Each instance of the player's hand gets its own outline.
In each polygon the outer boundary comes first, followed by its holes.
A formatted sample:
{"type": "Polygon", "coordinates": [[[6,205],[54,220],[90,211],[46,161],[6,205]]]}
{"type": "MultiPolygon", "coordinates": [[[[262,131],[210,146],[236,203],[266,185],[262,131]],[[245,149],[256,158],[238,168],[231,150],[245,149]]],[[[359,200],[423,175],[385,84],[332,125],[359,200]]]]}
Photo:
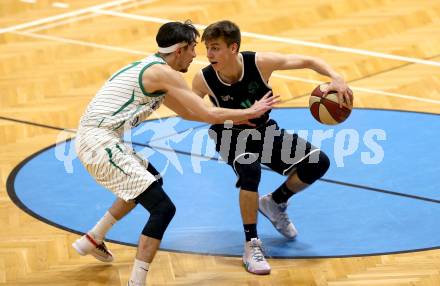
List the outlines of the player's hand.
{"type": "Polygon", "coordinates": [[[337,92],[339,107],[345,106],[349,108],[353,106],[352,98],[353,100],[353,93],[346,83],[342,77],[337,77],[339,78],[333,78],[327,89],[324,93],[324,97],[331,91],[333,91],[337,92]]]}
{"type": "Polygon", "coordinates": [[[268,111],[272,109],[274,105],[280,102],[279,97],[280,99],[280,96],[272,94],[272,91],[270,91],[264,95],[261,99],[257,101],[249,108],[250,112],[250,118],[248,119],[257,118],[261,116],[268,111]]]}
{"type": "Polygon", "coordinates": [[[241,120],[243,121],[234,122],[234,125],[247,125],[253,128],[256,127],[256,124],[253,123],[249,120],[241,120]]]}

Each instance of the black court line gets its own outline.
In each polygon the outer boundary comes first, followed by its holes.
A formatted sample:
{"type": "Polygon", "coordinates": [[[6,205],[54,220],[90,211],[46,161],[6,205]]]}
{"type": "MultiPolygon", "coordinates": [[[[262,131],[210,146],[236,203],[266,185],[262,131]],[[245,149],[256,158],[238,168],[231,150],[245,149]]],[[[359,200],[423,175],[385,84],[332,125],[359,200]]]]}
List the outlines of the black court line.
{"type": "MultiPolygon", "coordinates": [[[[429,198],[391,191],[355,184],[339,181],[321,178],[319,180],[324,182],[347,186],[355,188],[364,190],[377,192],[403,197],[424,201],[436,203],[440,203],[440,200],[437,200],[429,198]]],[[[214,158],[202,155],[194,154],[190,152],[160,147],[156,146],[152,146],[148,144],[142,143],[130,142],[131,144],[158,150],[168,151],[168,152],[172,151],[183,155],[194,156],[202,158],[209,160],[213,160],[217,161],[222,160],[218,158],[214,158]]],[[[29,125],[58,130],[74,133],[77,132],[70,129],[66,129],[58,127],[35,123],[29,121],[21,120],[0,116],[0,119],[6,120],[29,125]]],[[[175,133],[168,135],[169,136],[182,133],[190,129],[185,129],[185,130],[175,133]]],[[[192,128],[200,128],[208,124],[202,124],[192,128]]],[[[425,114],[438,115],[434,113],[416,112],[425,114]]],[[[262,167],[264,170],[273,171],[265,166],[262,167]]],[[[157,139],[157,140],[166,138],[168,136],[164,136],[157,139]]],[[[414,112],[412,111],[402,111],[400,112],[414,112]]],[[[156,119],[152,119],[147,121],[158,120],[156,119]]],[[[43,149],[44,150],[49,149],[50,147],[43,149]]],[[[379,110],[377,109],[368,109],[371,110],[379,110]]]]}
{"type": "MultiPolygon", "coordinates": [[[[378,75],[385,73],[403,68],[408,66],[411,65],[417,64],[418,63],[413,63],[409,62],[411,63],[405,63],[401,65],[394,67],[381,71],[376,72],[359,78],[348,81],[345,83],[352,83],[378,75]]],[[[284,103],[309,96],[310,94],[311,93],[308,93],[300,95],[284,100],[285,101],[280,101],[280,103],[284,103]]],[[[440,53],[439,55],[429,56],[431,57],[422,58],[422,60],[431,60],[437,57],[440,57],[440,53]]]]}
{"type": "Polygon", "coordinates": [[[158,138],[156,138],[147,142],[155,142],[166,138],[169,137],[176,135],[181,134],[187,131],[193,129],[191,130],[195,130],[201,128],[202,128],[209,125],[208,123],[205,123],[198,125],[194,127],[191,127],[175,133],[168,134],[158,138]]]}
{"type": "Polygon", "coordinates": [[[360,189],[388,194],[398,196],[414,199],[419,200],[440,204],[440,200],[437,200],[429,198],[413,195],[398,192],[390,191],[385,190],[356,184],[349,183],[333,180],[321,178],[320,180],[329,183],[337,184],[360,189]]]}
{"type": "MultiPolygon", "coordinates": [[[[425,197],[408,194],[381,189],[362,185],[345,182],[334,180],[322,178],[318,180],[328,183],[340,185],[364,190],[377,192],[386,194],[408,198],[440,204],[440,200],[437,200],[425,197]]],[[[206,160],[219,161],[223,161],[221,158],[205,156],[204,155],[194,154],[190,152],[155,146],[152,146],[148,144],[132,142],[130,142],[134,145],[150,148],[156,150],[161,150],[170,152],[174,152],[182,155],[193,156],[206,159],[206,160]]],[[[273,172],[275,172],[269,168],[265,166],[262,166],[262,169],[273,172]]]]}
{"type": "MultiPolygon", "coordinates": [[[[13,203],[24,212],[38,220],[62,230],[81,235],[86,234],[82,232],[59,224],[39,215],[26,206],[18,197],[15,191],[14,183],[17,175],[21,168],[28,162],[43,152],[57,145],[53,144],[27,157],[16,166],[8,176],[6,184],[7,194],[13,203]]],[[[285,259],[311,259],[334,258],[364,257],[380,255],[385,255],[409,253],[432,250],[440,249],[440,245],[435,247],[411,249],[402,251],[369,253],[363,253],[348,255],[326,256],[268,256],[268,258],[285,259]]],[[[205,252],[185,251],[170,249],[160,248],[160,250],[169,252],[178,253],[224,257],[241,257],[241,255],[219,254],[205,252]]],[[[109,242],[133,247],[137,247],[137,244],[124,242],[110,239],[105,240],[109,242]]],[[[69,139],[64,142],[70,141],[72,139],[69,139]]]]}
{"type": "Polygon", "coordinates": [[[42,124],[28,121],[11,118],[0,116],[0,119],[13,122],[40,127],[62,131],[64,131],[72,133],[76,133],[76,131],[71,129],[67,129],[59,127],[42,124]]]}
{"type": "MultiPolygon", "coordinates": [[[[76,130],[70,129],[66,129],[59,127],[36,123],[24,120],[22,120],[0,116],[0,119],[13,122],[40,127],[57,130],[64,131],[72,133],[76,133],[76,130]]],[[[168,134],[150,141],[148,142],[152,142],[156,141],[169,137],[183,133],[192,128],[193,129],[197,129],[210,125],[206,123],[204,123],[193,127],[192,127],[176,133],[168,134]]],[[[157,119],[152,119],[148,120],[143,122],[146,122],[155,120],[159,120],[157,119]]],[[[159,118],[161,119],[165,119],[170,117],[162,117],[164,118],[159,118]]]]}

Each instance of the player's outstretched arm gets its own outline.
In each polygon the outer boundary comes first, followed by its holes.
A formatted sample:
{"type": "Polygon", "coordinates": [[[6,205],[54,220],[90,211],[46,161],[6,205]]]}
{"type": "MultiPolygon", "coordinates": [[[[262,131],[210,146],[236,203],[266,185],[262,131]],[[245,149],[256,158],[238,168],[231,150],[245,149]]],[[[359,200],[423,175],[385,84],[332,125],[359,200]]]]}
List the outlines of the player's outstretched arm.
{"type": "Polygon", "coordinates": [[[179,73],[164,65],[154,65],[145,72],[143,76],[143,83],[144,87],[148,87],[153,91],[161,91],[166,93],[165,101],[165,105],[186,119],[207,122],[213,124],[221,124],[228,120],[235,122],[243,121],[259,117],[272,108],[272,106],[278,102],[278,97],[270,96],[266,96],[249,108],[240,110],[232,109],[227,109],[207,106],[201,98],[191,91],[183,78],[179,73]]]}
{"type": "Polygon", "coordinates": [[[340,105],[345,104],[352,106],[351,98],[352,94],[343,77],[333,69],[330,65],[320,58],[302,55],[287,54],[283,54],[268,52],[264,52],[262,53],[257,53],[257,64],[264,78],[268,80],[273,71],[278,70],[286,70],[307,68],[315,71],[320,74],[330,77],[332,80],[327,91],[337,91],[340,105]]]}

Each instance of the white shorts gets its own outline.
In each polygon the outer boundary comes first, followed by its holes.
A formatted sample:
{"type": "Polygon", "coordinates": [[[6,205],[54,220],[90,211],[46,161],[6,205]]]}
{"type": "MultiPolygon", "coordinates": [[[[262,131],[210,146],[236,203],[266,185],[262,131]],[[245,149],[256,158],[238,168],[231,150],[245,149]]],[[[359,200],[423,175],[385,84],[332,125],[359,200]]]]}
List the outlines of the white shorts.
{"type": "Polygon", "coordinates": [[[148,162],[137,155],[132,148],[123,142],[120,134],[104,129],[93,127],[80,127],[75,138],[75,146],[78,157],[88,171],[98,183],[114,193],[118,197],[126,201],[133,200],[149,187],[157,179],[154,175],[147,171],[148,162]]]}

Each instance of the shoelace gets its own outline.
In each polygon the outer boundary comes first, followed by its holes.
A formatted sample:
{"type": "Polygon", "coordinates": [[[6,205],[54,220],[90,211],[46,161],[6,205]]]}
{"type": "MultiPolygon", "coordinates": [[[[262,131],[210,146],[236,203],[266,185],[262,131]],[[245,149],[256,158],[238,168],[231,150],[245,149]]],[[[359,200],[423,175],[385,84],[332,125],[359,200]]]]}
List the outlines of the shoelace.
{"type": "Polygon", "coordinates": [[[291,223],[287,213],[286,211],[287,207],[287,204],[285,203],[281,204],[279,204],[278,207],[279,212],[278,215],[278,219],[277,221],[281,223],[284,226],[282,227],[286,227],[291,223]]]}
{"type": "Polygon", "coordinates": [[[103,243],[102,243],[96,247],[97,249],[102,251],[103,252],[107,254],[110,254],[108,250],[107,249],[106,245],[103,243]]]}
{"type": "Polygon", "coordinates": [[[261,246],[257,244],[251,244],[252,250],[252,257],[253,257],[255,261],[259,262],[264,261],[264,257],[263,253],[262,246],[261,246]]]}

